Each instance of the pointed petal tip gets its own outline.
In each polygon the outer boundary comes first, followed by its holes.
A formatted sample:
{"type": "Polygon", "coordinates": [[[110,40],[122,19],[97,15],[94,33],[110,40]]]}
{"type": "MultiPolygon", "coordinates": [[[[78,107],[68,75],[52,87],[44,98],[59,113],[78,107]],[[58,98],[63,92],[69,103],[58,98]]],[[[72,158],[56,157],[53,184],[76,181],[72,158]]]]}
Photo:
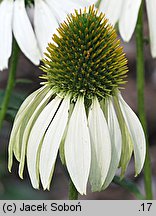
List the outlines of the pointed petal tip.
{"type": "Polygon", "coordinates": [[[20,169],[22,167],[19,166],[19,172],[18,173],[20,178],[23,179],[23,170],[20,169]]]}
{"type": "Polygon", "coordinates": [[[46,191],[47,188],[43,186],[43,190],[46,191]]]}
{"type": "Polygon", "coordinates": [[[8,167],[8,170],[11,174],[12,170],[12,166],[10,167],[8,167]]]}
{"type": "Polygon", "coordinates": [[[32,187],[35,189],[39,190],[40,189],[39,186],[39,181],[36,185],[33,183],[31,183],[32,187]]]}
{"type": "Polygon", "coordinates": [[[39,185],[37,186],[33,186],[32,184],[32,187],[36,190],[40,190],[39,185]]]}
{"type": "Polygon", "coordinates": [[[131,39],[131,36],[127,36],[121,35],[121,36],[124,41],[124,42],[128,43],[131,39]]]}
{"type": "Polygon", "coordinates": [[[42,186],[44,191],[47,191],[45,190],[50,191],[50,185],[48,184],[47,186],[47,184],[42,182],[42,186]]]}
{"type": "Polygon", "coordinates": [[[11,159],[9,156],[8,163],[8,169],[10,173],[12,168],[13,162],[13,157],[11,155],[11,159]]]}
{"type": "Polygon", "coordinates": [[[4,71],[4,70],[8,69],[8,64],[6,65],[0,65],[0,71],[4,71]]]}
{"type": "Polygon", "coordinates": [[[156,53],[152,53],[152,58],[156,58],[156,53]]]}
{"type": "MultiPolygon", "coordinates": [[[[144,161],[141,167],[140,165],[139,169],[136,164],[136,161],[135,163],[135,177],[136,177],[141,173],[144,166],[144,161]]],[[[144,160],[145,162],[145,157],[144,160]]]]}
{"type": "Polygon", "coordinates": [[[23,181],[24,178],[22,177],[24,176],[19,174],[19,176],[23,181]]]}
{"type": "Polygon", "coordinates": [[[47,188],[48,191],[50,191],[50,185],[48,185],[47,188]]]}
{"type": "Polygon", "coordinates": [[[87,194],[86,191],[85,192],[84,191],[82,195],[86,195],[87,194]]]}
{"type": "Polygon", "coordinates": [[[41,56],[40,58],[35,60],[31,60],[34,65],[38,66],[39,65],[42,58],[41,56]]]}
{"type": "Polygon", "coordinates": [[[80,195],[86,195],[87,194],[86,189],[80,190],[76,188],[80,195]]]}

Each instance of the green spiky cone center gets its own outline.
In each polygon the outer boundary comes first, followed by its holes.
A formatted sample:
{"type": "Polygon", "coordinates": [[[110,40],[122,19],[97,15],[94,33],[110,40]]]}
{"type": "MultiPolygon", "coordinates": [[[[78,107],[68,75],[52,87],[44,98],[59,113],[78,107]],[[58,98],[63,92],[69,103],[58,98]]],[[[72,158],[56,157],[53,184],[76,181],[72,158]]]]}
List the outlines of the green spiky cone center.
{"type": "Polygon", "coordinates": [[[125,83],[124,79],[127,71],[127,61],[119,40],[118,41],[116,32],[102,13],[98,15],[97,10],[94,10],[94,7],[90,7],[87,12],[86,10],[82,11],[75,11],[75,14],[70,15],[64,23],[62,23],[58,29],[58,34],[53,34],[53,42],[48,45],[46,57],[43,61],[44,64],[41,69],[46,73],[41,77],[47,81],[47,83],[58,92],[69,93],[76,97],[82,94],[87,98],[91,99],[95,96],[101,97],[101,99],[113,94],[114,92],[120,85],[125,83]]]}

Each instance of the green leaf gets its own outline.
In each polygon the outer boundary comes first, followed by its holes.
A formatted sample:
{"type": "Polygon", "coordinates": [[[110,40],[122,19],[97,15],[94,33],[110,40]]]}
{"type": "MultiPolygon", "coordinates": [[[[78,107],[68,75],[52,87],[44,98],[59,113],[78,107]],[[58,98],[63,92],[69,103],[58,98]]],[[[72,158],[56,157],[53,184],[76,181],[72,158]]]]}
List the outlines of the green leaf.
{"type": "MultiPolygon", "coordinates": [[[[6,115],[6,120],[11,121],[13,121],[18,110],[20,106],[26,97],[26,94],[25,93],[21,93],[13,92],[11,96],[11,97],[8,108],[6,115]]],[[[0,90],[0,109],[1,111],[1,106],[4,96],[5,92],[4,90],[0,90]]]]}
{"type": "Polygon", "coordinates": [[[16,84],[32,84],[34,82],[32,80],[28,79],[17,79],[16,82],[16,84]]]}

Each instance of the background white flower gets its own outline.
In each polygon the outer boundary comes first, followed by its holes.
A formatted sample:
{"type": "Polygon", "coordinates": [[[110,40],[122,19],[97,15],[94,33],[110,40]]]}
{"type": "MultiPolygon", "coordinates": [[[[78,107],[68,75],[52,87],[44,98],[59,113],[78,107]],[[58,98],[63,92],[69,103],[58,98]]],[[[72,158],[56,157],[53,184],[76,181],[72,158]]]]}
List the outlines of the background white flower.
{"type": "Polygon", "coordinates": [[[1,34],[0,35],[0,70],[2,70],[8,67],[8,61],[10,57],[12,48],[12,31],[13,33],[15,38],[20,48],[25,55],[35,64],[39,64],[39,60],[41,59],[41,54],[39,50],[34,32],[31,24],[26,11],[25,6],[24,0],[16,0],[15,2],[12,0],[3,0],[0,5],[0,30],[1,34]]]}
{"type": "MultiPolygon", "coordinates": [[[[107,18],[109,19],[111,24],[114,25],[118,22],[119,22],[119,29],[121,36],[122,37],[124,41],[128,42],[131,38],[136,26],[139,10],[142,0],[101,0],[100,6],[100,10],[105,13],[107,18]]],[[[156,14],[155,16],[156,1],[154,0],[146,0],[147,13],[148,17],[149,24],[150,40],[151,51],[152,57],[156,57],[156,14]]]]}
{"type": "Polygon", "coordinates": [[[34,5],[29,5],[26,10],[25,0],[3,0],[0,4],[0,65],[0,70],[8,68],[8,61],[11,55],[12,47],[12,32],[21,50],[25,55],[28,58],[36,65],[38,65],[41,59],[49,41],[50,41],[53,34],[58,26],[60,21],[63,21],[68,13],[72,12],[76,9],[82,8],[89,5],[89,0],[65,0],[67,1],[61,0],[34,0],[34,5]],[[33,7],[33,14],[34,12],[33,26],[31,23],[27,12],[30,6],[33,7]]]}

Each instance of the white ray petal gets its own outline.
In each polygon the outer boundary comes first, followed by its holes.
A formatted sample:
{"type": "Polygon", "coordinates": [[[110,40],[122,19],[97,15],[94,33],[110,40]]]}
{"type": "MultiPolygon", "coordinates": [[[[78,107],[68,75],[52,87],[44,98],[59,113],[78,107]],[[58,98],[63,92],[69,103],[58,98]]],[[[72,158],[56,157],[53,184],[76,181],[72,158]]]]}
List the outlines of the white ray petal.
{"type": "Polygon", "coordinates": [[[2,70],[8,68],[8,60],[11,54],[12,42],[12,24],[13,6],[13,0],[3,0],[0,4],[0,70],[2,70]]]}
{"type": "MultiPolygon", "coordinates": [[[[18,131],[19,131],[21,126],[23,122],[24,117],[26,116],[29,111],[29,113],[33,112],[32,105],[34,101],[35,101],[37,97],[42,91],[46,93],[48,90],[47,88],[43,87],[34,92],[29,96],[28,96],[22,104],[15,118],[13,126],[10,137],[9,146],[8,153],[9,151],[9,157],[8,168],[10,172],[11,170],[13,158],[13,151],[18,159],[20,158],[21,144],[19,140],[20,135],[18,131]],[[16,147],[13,146],[17,145],[16,146],[16,147]]],[[[37,105],[35,102],[36,106],[37,106],[38,102],[37,105]]]]}
{"type": "Polygon", "coordinates": [[[54,92],[50,91],[45,95],[41,95],[41,97],[42,99],[38,105],[39,106],[35,106],[36,108],[30,117],[31,118],[27,118],[27,115],[25,120],[24,118],[24,124],[22,124],[20,130],[22,130],[22,138],[21,143],[22,141],[21,148],[21,153],[19,169],[19,175],[22,179],[23,177],[23,173],[25,161],[26,150],[29,136],[30,134],[30,132],[35,122],[39,115],[46,105],[51,97],[53,93],[54,92]]]}
{"type": "MultiPolygon", "coordinates": [[[[14,132],[15,136],[15,140],[13,140],[14,144],[13,145],[13,152],[15,153],[16,159],[17,157],[20,162],[22,157],[23,156],[21,156],[23,139],[24,133],[26,129],[27,125],[29,121],[36,111],[46,96],[47,95],[50,93],[51,94],[52,94],[50,90],[48,93],[48,89],[46,88],[43,90],[38,92],[35,97],[34,97],[23,111],[23,113],[19,114],[19,118],[18,116],[15,120],[14,126],[15,124],[15,130],[14,132]],[[16,133],[17,131],[17,135],[16,133]]],[[[23,176],[21,175],[20,175],[21,177],[23,176]]]]}
{"type": "MultiPolygon", "coordinates": [[[[74,10],[77,9],[83,8],[89,6],[89,4],[91,4],[90,0],[86,1],[87,0],[78,0],[80,1],[74,0],[70,0],[66,1],[66,3],[65,5],[63,0],[54,0],[48,1],[50,0],[45,0],[45,1],[49,6],[51,9],[52,13],[56,14],[55,15],[55,20],[56,18],[59,22],[63,22],[66,18],[68,13],[74,13],[74,10]],[[62,6],[63,4],[63,8],[62,6]]],[[[93,3],[93,0],[92,1],[93,3]]]]}
{"type": "Polygon", "coordinates": [[[38,65],[40,61],[41,57],[41,56],[37,43],[34,32],[27,14],[26,11],[25,7],[24,0],[15,0],[14,5],[13,24],[13,32],[17,42],[19,46],[22,51],[26,56],[28,58],[35,64],[38,65]]]}
{"type": "Polygon", "coordinates": [[[121,167],[121,178],[123,178],[128,165],[132,155],[134,148],[132,141],[132,139],[125,120],[119,103],[118,94],[116,94],[116,95],[112,97],[113,102],[116,110],[116,115],[117,113],[118,120],[120,127],[122,138],[122,145],[121,156],[120,160],[119,167],[121,167]]]}
{"type": "Polygon", "coordinates": [[[123,99],[120,93],[118,96],[121,109],[125,120],[131,136],[134,147],[135,166],[135,171],[137,176],[141,171],[143,167],[145,159],[146,147],[146,143],[144,134],[143,129],[139,120],[137,116],[123,99]]]}
{"type": "MultiPolygon", "coordinates": [[[[15,137],[14,142],[14,144],[12,149],[12,153],[14,153],[14,155],[16,159],[16,160],[20,162],[21,148],[21,143],[19,142],[20,138],[20,131],[21,125],[20,125],[15,137]]],[[[10,145],[9,147],[9,153],[10,151],[10,145]]],[[[9,171],[11,171],[11,168],[9,168],[9,171]]],[[[10,158],[10,155],[9,156],[10,158]]]]}
{"type": "Polygon", "coordinates": [[[99,1],[97,0],[87,0],[88,4],[90,5],[94,4],[94,5],[99,1]]]}
{"type": "Polygon", "coordinates": [[[67,124],[68,118],[68,113],[69,109],[70,99],[69,97],[66,97],[63,101],[57,112],[48,129],[45,135],[41,149],[40,159],[39,170],[42,184],[44,189],[49,189],[50,184],[53,172],[56,159],[59,148],[63,134],[65,130],[67,124]]]}
{"type": "Polygon", "coordinates": [[[35,0],[35,4],[34,19],[34,23],[35,31],[39,44],[40,48],[42,52],[42,56],[43,58],[43,53],[45,52],[49,42],[51,42],[51,39],[54,33],[56,33],[56,28],[58,27],[58,23],[55,17],[46,3],[42,0],[35,0]]]}
{"type": "Polygon", "coordinates": [[[45,0],[46,3],[49,7],[51,11],[55,17],[56,21],[61,23],[62,22],[66,19],[67,14],[63,8],[62,7],[62,2],[61,5],[58,1],[54,0],[48,1],[50,0],[45,0]]]}
{"type": "Polygon", "coordinates": [[[104,115],[97,98],[95,98],[89,111],[89,116],[88,118],[90,135],[91,139],[91,163],[90,174],[89,178],[92,189],[92,191],[100,191],[105,180],[109,169],[111,158],[111,143],[109,131],[107,123],[104,115]]]}
{"type": "Polygon", "coordinates": [[[68,125],[69,127],[69,122],[71,115],[73,111],[74,105],[72,102],[70,105],[68,117],[68,121],[63,135],[62,138],[59,149],[59,153],[60,159],[63,165],[65,165],[66,164],[65,159],[64,149],[64,145],[67,133],[68,125]]]}
{"type": "Polygon", "coordinates": [[[109,19],[110,23],[114,26],[118,20],[120,16],[121,12],[122,5],[124,4],[124,0],[102,0],[100,4],[100,10],[105,14],[107,19],[109,19]]]}
{"type": "Polygon", "coordinates": [[[116,172],[119,165],[121,155],[121,151],[122,143],[121,133],[118,121],[114,108],[114,106],[111,99],[108,99],[106,103],[107,111],[108,126],[110,134],[112,150],[111,153],[111,161],[108,173],[106,178],[102,189],[104,189],[108,187],[108,186],[112,181],[114,177],[116,172]]]}
{"type": "Polygon", "coordinates": [[[57,97],[51,101],[44,109],[39,116],[34,125],[30,133],[29,140],[28,138],[27,153],[27,162],[28,170],[32,184],[34,188],[38,188],[39,186],[38,181],[39,183],[39,172],[38,168],[37,159],[40,149],[40,146],[42,143],[43,138],[48,127],[62,99],[59,97],[57,97]]]}
{"type": "MultiPolygon", "coordinates": [[[[85,7],[89,6],[89,0],[88,1],[84,0],[78,0],[80,1],[74,0],[68,0],[64,6],[63,9],[66,13],[73,13],[76,8],[77,10],[85,7]]],[[[60,7],[62,7],[60,6],[64,3],[63,2],[62,0],[58,0],[57,3],[60,7]]]]}
{"type": "Polygon", "coordinates": [[[128,42],[130,40],[133,33],[135,29],[136,24],[138,16],[139,9],[141,4],[141,0],[135,0],[135,2],[131,0],[126,0],[123,5],[120,18],[119,21],[119,28],[121,36],[123,39],[123,40],[128,42]]]}
{"type": "Polygon", "coordinates": [[[146,0],[147,13],[148,17],[149,24],[150,38],[150,42],[152,57],[155,58],[156,58],[156,18],[155,13],[156,5],[156,1],[154,0],[146,0]]]}
{"type": "Polygon", "coordinates": [[[65,156],[67,168],[70,176],[75,186],[80,194],[86,194],[86,191],[87,183],[89,175],[91,159],[91,149],[90,142],[89,129],[88,129],[86,113],[84,105],[84,99],[83,97],[79,97],[76,103],[72,114],[69,123],[69,125],[65,142],[65,156]]]}
{"type": "Polygon", "coordinates": [[[44,92],[48,92],[50,90],[48,86],[42,86],[42,87],[38,89],[29,95],[24,101],[20,107],[20,108],[17,113],[15,119],[15,120],[26,110],[24,109],[28,109],[28,107],[27,107],[30,102],[32,101],[32,103],[35,99],[35,98],[39,93],[44,92]]]}
{"type": "Polygon", "coordinates": [[[26,11],[28,15],[30,21],[33,27],[34,19],[34,5],[32,4],[26,7],[26,11]]]}

